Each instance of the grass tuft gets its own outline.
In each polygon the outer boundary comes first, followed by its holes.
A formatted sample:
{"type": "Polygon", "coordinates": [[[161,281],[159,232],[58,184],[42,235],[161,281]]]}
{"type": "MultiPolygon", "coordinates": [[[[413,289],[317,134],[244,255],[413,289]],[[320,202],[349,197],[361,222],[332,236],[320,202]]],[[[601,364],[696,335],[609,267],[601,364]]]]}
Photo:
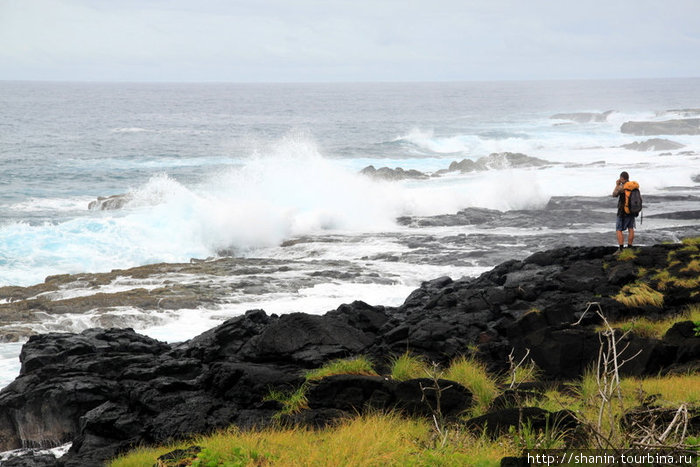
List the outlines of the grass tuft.
{"type": "Polygon", "coordinates": [[[367,357],[361,356],[355,358],[336,360],[316,369],[308,371],[305,376],[307,382],[317,381],[329,376],[341,374],[349,374],[358,375],[377,376],[372,363],[367,357]]]}
{"type": "Polygon", "coordinates": [[[391,378],[398,381],[404,381],[417,378],[425,377],[430,374],[430,369],[423,358],[412,354],[409,351],[393,359],[391,365],[391,378]]]}
{"type": "MultiPolygon", "coordinates": [[[[611,323],[612,328],[620,329],[624,332],[628,331],[638,336],[661,339],[672,326],[678,322],[687,321],[700,322],[700,304],[686,308],[685,312],[659,320],[651,320],[645,317],[636,317],[628,320],[611,323]]],[[[601,327],[596,330],[600,331],[605,328],[601,327]]]]}
{"type": "Polygon", "coordinates": [[[276,401],[282,404],[283,408],[276,416],[279,417],[283,415],[292,415],[300,412],[308,407],[308,402],[306,392],[308,388],[305,383],[295,390],[284,392],[286,391],[271,390],[268,395],[263,399],[266,401],[276,401]]]}
{"type": "Polygon", "coordinates": [[[498,393],[497,381],[488,373],[485,365],[481,362],[472,357],[461,356],[452,361],[449,367],[444,373],[443,378],[457,382],[471,391],[476,401],[476,405],[472,415],[479,415],[484,414],[498,393]]]}
{"type": "Polygon", "coordinates": [[[624,248],[615,258],[619,261],[629,261],[635,259],[637,256],[636,251],[632,248],[624,248]]]}
{"type": "Polygon", "coordinates": [[[689,237],[681,240],[681,243],[688,246],[696,246],[700,247],[700,237],[689,237]]]}
{"type": "Polygon", "coordinates": [[[660,308],[663,306],[664,299],[663,294],[653,289],[643,282],[635,282],[635,283],[624,286],[618,294],[612,297],[617,301],[628,307],[641,307],[647,305],[651,305],[660,308]]]}

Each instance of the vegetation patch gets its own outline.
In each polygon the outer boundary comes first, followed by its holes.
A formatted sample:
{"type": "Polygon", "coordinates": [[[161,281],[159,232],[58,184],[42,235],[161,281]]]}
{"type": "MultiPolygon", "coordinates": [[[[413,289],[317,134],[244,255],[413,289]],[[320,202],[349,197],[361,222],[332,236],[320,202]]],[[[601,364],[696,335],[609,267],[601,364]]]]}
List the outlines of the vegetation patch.
{"type": "Polygon", "coordinates": [[[651,288],[648,284],[640,281],[624,286],[618,294],[612,298],[628,307],[640,307],[648,305],[654,306],[660,308],[663,306],[664,298],[663,294],[660,292],[651,288]]]}
{"type": "Polygon", "coordinates": [[[363,375],[372,376],[377,376],[372,363],[368,358],[361,356],[355,358],[336,360],[329,363],[317,369],[308,371],[305,376],[307,382],[317,381],[329,376],[341,374],[363,375]]]}
{"type": "Polygon", "coordinates": [[[452,361],[450,365],[444,373],[442,378],[457,382],[471,391],[474,396],[476,403],[473,413],[474,416],[484,414],[499,392],[497,382],[487,371],[486,366],[475,358],[462,356],[452,361]]]}
{"type": "Polygon", "coordinates": [[[617,255],[616,259],[619,261],[629,261],[635,259],[637,256],[636,251],[632,248],[627,248],[623,250],[617,255]]]}
{"type": "Polygon", "coordinates": [[[407,419],[393,413],[374,413],[356,417],[324,430],[314,430],[302,428],[275,428],[245,431],[235,428],[231,428],[209,436],[196,438],[178,445],[158,448],[140,448],[135,452],[115,459],[109,465],[113,467],[132,467],[153,466],[159,456],[175,448],[182,448],[195,444],[203,448],[191,466],[242,466],[246,465],[313,466],[340,465],[347,466],[468,465],[472,466],[493,467],[500,465],[501,457],[519,455],[517,448],[508,436],[494,440],[473,435],[466,431],[452,431],[446,444],[436,443],[431,423],[426,420],[407,419]]]}
{"type": "Polygon", "coordinates": [[[417,378],[428,377],[431,370],[424,358],[414,355],[409,352],[407,352],[393,359],[391,363],[391,369],[390,374],[391,378],[397,381],[404,381],[417,378]]]}
{"type": "Polygon", "coordinates": [[[308,402],[306,394],[308,388],[308,384],[303,384],[297,389],[289,391],[271,390],[268,395],[263,399],[266,401],[274,401],[278,402],[282,405],[282,409],[276,416],[278,418],[283,415],[292,415],[300,412],[308,407],[308,402]]]}
{"type": "MultiPolygon", "coordinates": [[[[658,320],[654,320],[644,317],[636,317],[628,320],[612,323],[611,326],[624,332],[628,331],[638,336],[659,339],[663,338],[667,331],[676,323],[689,320],[700,324],[700,305],[689,306],[684,313],[658,320]]],[[[596,330],[601,331],[602,327],[596,330]]]]}

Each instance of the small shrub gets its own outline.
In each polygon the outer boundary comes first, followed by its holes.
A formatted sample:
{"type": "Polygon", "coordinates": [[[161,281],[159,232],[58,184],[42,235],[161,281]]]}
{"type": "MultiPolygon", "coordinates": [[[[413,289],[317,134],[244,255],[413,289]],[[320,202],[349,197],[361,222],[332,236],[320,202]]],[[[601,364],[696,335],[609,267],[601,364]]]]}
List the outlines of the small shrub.
{"type": "Polygon", "coordinates": [[[489,375],[484,364],[472,357],[466,357],[462,356],[457,358],[451,362],[450,366],[445,372],[443,377],[449,380],[455,381],[468,389],[472,392],[476,401],[476,405],[474,415],[484,414],[498,393],[497,382],[489,375]]]}
{"type": "Polygon", "coordinates": [[[429,374],[430,369],[423,358],[413,355],[408,351],[400,356],[393,359],[391,367],[391,378],[398,381],[404,381],[417,378],[425,377],[429,374]]]}
{"type": "Polygon", "coordinates": [[[643,282],[638,282],[624,286],[618,294],[612,298],[628,307],[639,307],[647,305],[651,305],[659,308],[663,306],[664,299],[663,294],[653,289],[643,282]]]}
{"type": "Polygon", "coordinates": [[[307,382],[316,381],[332,375],[347,374],[377,376],[376,372],[373,368],[372,362],[366,357],[361,356],[353,358],[333,361],[317,369],[308,371],[305,376],[307,382]]]}

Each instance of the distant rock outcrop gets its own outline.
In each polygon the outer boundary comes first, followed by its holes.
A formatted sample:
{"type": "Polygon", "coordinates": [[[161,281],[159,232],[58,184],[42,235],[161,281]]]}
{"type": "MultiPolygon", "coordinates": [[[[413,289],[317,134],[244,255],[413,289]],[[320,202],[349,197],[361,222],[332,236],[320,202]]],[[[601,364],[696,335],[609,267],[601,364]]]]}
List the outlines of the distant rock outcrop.
{"type": "Polygon", "coordinates": [[[621,146],[621,147],[632,150],[639,151],[665,151],[679,149],[685,147],[685,145],[670,140],[658,138],[653,138],[645,141],[629,143],[621,146]]]}
{"type": "Polygon", "coordinates": [[[133,196],[127,192],[126,194],[122,194],[114,195],[107,197],[98,197],[95,201],[91,201],[88,206],[88,210],[113,210],[120,209],[127,203],[132,200],[133,196]]]}
{"type": "Polygon", "coordinates": [[[657,112],[657,116],[670,115],[674,115],[686,118],[687,117],[693,117],[700,116],[700,108],[688,108],[686,109],[674,109],[668,110],[661,112],[657,112]]]}
{"type": "Polygon", "coordinates": [[[425,179],[429,177],[426,174],[417,170],[412,169],[408,170],[398,167],[394,169],[387,167],[382,167],[378,169],[371,165],[361,170],[359,173],[375,178],[394,181],[408,179],[425,179]]]}
{"type": "Polygon", "coordinates": [[[475,161],[470,159],[464,159],[460,161],[453,161],[447,170],[441,173],[458,171],[463,173],[477,171],[483,171],[493,169],[501,169],[531,167],[539,167],[553,164],[548,161],[520,153],[502,152],[504,153],[494,153],[480,158],[475,161]]]}
{"type": "Polygon", "coordinates": [[[621,127],[621,132],[627,134],[631,134],[644,136],[649,135],[696,135],[700,134],[700,118],[691,118],[689,119],[678,119],[655,122],[643,121],[633,121],[625,122],[621,127]]]}
{"type": "Polygon", "coordinates": [[[567,120],[579,123],[606,122],[608,116],[614,112],[613,109],[605,112],[599,113],[584,112],[568,113],[561,113],[553,115],[549,118],[554,119],[563,120],[567,120]]]}

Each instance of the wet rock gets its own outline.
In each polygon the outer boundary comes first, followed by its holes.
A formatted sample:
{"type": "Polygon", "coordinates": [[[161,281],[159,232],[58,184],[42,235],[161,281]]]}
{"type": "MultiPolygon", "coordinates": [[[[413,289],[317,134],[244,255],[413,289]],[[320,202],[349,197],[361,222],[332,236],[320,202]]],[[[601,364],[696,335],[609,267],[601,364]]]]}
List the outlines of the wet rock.
{"type": "Polygon", "coordinates": [[[88,210],[115,210],[120,209],[123,207],[133,199],[133,195],[128,193],[124,194],[113,195],[108,197],[98,197],[95,201],[91,201],[88,206],[88,210]]]}
{"type": "Polygon", "coordinates": [[[40,454],[29,452],[18,456],[17,456],[1,461],[1,465],[4,467],[56,467],[61,465],[56,457],[50,454],[40,454]]]}
{"type": "Polygon", "coordinates": [[[622,145],[621,147],[632,150],[639,151],[665,151],[679,149],[685,147],[683,144],[665,139],[658,138],[654,138],[639,142],[635,142],[622,145]]]}
{"type": "Polygon", "coordinates": [[[621,132],[626,134],[643,135],[696,135],[700,134],[700,118],[692,118],[688,119],[677,119],[655,122],[644,121],[640,122],[635,121],[625,122],[621,127],[621,132]]]}
{"type": "Polygon", "coordinates": [[[371,165],[366,167],[359,172],[362,174],[374,178],[393,181],[408,179],[425,179],[430,177],[424,173],[414,169],[404,170],[403,168],[399,167],[393,169],[388,167],[382,167],[378,169],[371,165]]]}
{"type": "Polygon", "coordinates": [[[694,219],[700,219],[700,210],[693,210],[691,211],[680,211],[664,213],[656,214],[645,216],[646,218],[675,219],[683,220],[694,219]]]}
{"type": "Polygon", "coordinates": [[[505,153],[493,153],[488,156],[482,157],[475,161],[468,159],[464,159],[460,162],[455,161],[451,163],[447,171],[452,172],[458,171],[463,173],[475,171],[496,170],[512,168],[529,167],[539,167],[547,165],[552,165],[552,163],[545,160],[519,153],[503,152],[505,153]]]}

